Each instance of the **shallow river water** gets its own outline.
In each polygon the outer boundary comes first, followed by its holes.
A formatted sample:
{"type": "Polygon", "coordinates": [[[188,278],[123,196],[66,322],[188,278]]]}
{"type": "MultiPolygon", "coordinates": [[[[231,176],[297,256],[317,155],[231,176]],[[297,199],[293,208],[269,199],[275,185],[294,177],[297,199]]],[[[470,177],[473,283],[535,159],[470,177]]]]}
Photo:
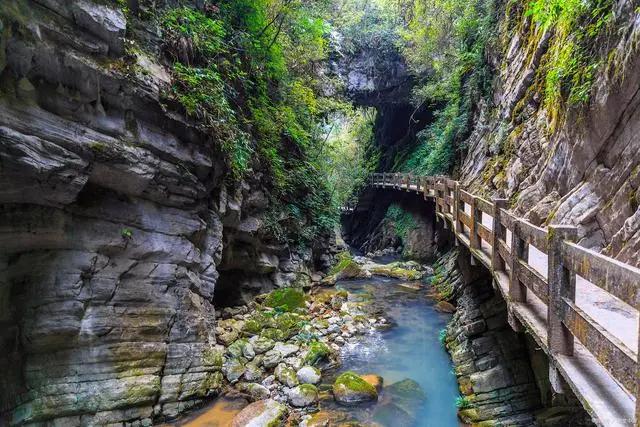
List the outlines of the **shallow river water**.
{"type": "MultiPolygon", "coordinates": [[[[322,411],[347,413],[349,419],[359,421],[365,425],[378,425],[390,427],[450,427],[460,426],[456,413],[455,399],[459,395],[449,356],[439,341],[439,333],[445,326],[451,315],[437,312],[434,308],[434,303],[427,295],[428,288],[416,282],[407,283],[399,280],[379,277],[364,280],[339,282],[336,287],[350,291],[351,299],[373,301],[374,305],[394,326],[386,330],[375,330],[348,343],[342,349],[342,365],[336,371],[324,373],[320,389],[329,390],[334,378],[342,372],[349,370],[362,374],[376,374],[383,377],[385,386],[407,379],[417,382],[426,396],[417,403],[413,402],[410,410],[398,410],[394,400],[384,388],[376,405],[346,407],[337,405],[332,399],[322,399],[319,405],[322,411]]],[[[229,426],[233,417],[243,407],[232,400],[220,398],[210,406],[172,425],[195,427],[206,427],[229,426]]]]}
{"type": "MultiPolygon", "coordinates": [[[[415,420],[402,422],[401,417],[395,417],[393,425],[387,422],[381,423],[391,426],[409,425],[419,427],[435,426],[442,427],[459,425],[456,414],[455,400],[458,395],[457,385],[449,356],[439,341],[439,332],[445,327],[450,315],[435,311],[433,301],[426,296],[427,289],[423,287],[416,289],[398,280],[376,277],[372,279],[350,282],[341,282],[337,286],[356,294],[360,293],[374,299],[375,305],[381,309],[386,317],[393,322],[394,327],[385,331],[376,331],[358,338],[357,342],[345,345],[342,354],[343,364],[338,372],[349,370],[362,374],[374,373],[383,377],[385,386],[408,378],[417,382],[427,397],[414,413],[415,420]]],[[[376,416],[376,407],[364,408],[353,408],[349,411],[362,422],[380,422],[384,420],[376,416]]],[[[384,390],[380,399],[381,405],[385,400],[384,390]]]]}

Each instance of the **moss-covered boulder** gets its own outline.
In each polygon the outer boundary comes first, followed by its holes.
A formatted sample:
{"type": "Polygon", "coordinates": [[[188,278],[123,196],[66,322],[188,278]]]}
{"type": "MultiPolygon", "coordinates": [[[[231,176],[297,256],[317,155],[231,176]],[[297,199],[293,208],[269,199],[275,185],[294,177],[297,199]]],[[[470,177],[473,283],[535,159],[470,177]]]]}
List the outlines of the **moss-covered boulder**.
{"type": "Polygon", "coordinates": [[[288,387],[296,387],[299,383],[295,371],[283,363],[279,363],[275,370],[274,374],[277,380],[288,387]]]}
{"type": "Polygon", "coordinates": [[[260,335],[261,337],[269,339],[273,341],[285,341],[287,338],[284,332],[278,329],[274,328],[267,328],[262,331],[260,335]]]}
{"type": "Polygon", "coordinates": [[[394,263],[386,265],[375,265],[370,268],[370,272],[377,275],[385,276],[409,281],[420,280],[423,276],[423,272],[415,270],[405,268],[401,267],[394,263]]]}
{"type": "Polygon", "coordinates": [[[269,398],[271,393],[270,393],[269,389],[262,385],[257,383],[248,383],[244,388],[247,393],[255,400],[260,400],[269,398]]]}
{"type": "Polygon", "coordinates": [[[306,320],[304,316],[299,315],[295,313],[283,313],[283,314],[275,316],[271,319],[270,324],[276,329],[282,332],[284,340],[288,339],[299,333],[303,326],[306,320]]]}
{"type": "Polygon", "coordinates": [[[264,302],[267,307],[278,308],[287,312],[294,311],[305,307],[305,297],[304,293],[301,289],[293,288],[283,288],[281,289],[277,289],[268,294],[264,302]]]}
{"type": "Polygon", "coordinates": [[[261,354],[266,352],[272,349],[275,345],[275,341],[269,338],[261,336],[253,341],[253,347],[256,354],[261,354]]]}
{"type": "Polygon", "coordinates": [[[265,325],[256,320],[251,318],[246,321],[243,326],[242,332],[246,335],[250,336],[257,335],[264,329],[265,325]]]}
{"type": "Polygon", "coordinates": [[[281,362],[283,358],[282,353],[276,350],[271,350],[267,351],[264,355],[262,362],[263,366],[268,369],[276,366],[281,362]]]}
{"type": "Polygon", "coordinates": [[[323,279],[322,284],[327,285],[332,285],[336,283],[336,281],[341,280],[368,278],[372,275],[360,265],[354,261],[350,253],[344,252],[338,255],[338,261],[331,269],[328,276],[323,279]]]}
{"type": "Polygon", "coordinates": [[[226,350],[227,354],[234,358],[244,357],[250,360],[255,356],[255,353],[253,347],[249,341],[245,339],[239,339],[231,344],[226,350]]]}
{"type": "Polygon", "coordinates": [[[264,371],[260,368],[259,364],[254,362],[250,362],[245,365],[245,371],[242,377],[247,381],[252,382],[259,381],[264,377],[264,371]]]}
{"type": "Polygon", "coordinates": [[[246,360],[239,358],[232,358],[225,361],[223,365],[222,370],[226,378],[230,383],[234,383],[238,381],[245,371],[246,360]]]}
{"type": "Polygon", "coordinates": [[[333,389],[334,399],[339,403],[345,405],[352,405],[367,402],[376,401],[378,397],[378,394],[375,387],[353,372],[348,371],[338,376],[333,385],[333,389]]]}
{"type": "Polygon", "coordinates": [[[313,366],[323,361],[327,361],[331,355],[332,351],[330,347],[326,344],[320,341],[315,341],[310,344],[307,352],[304,358],[303,362],[305,365],[309,365],[313,366]]]}

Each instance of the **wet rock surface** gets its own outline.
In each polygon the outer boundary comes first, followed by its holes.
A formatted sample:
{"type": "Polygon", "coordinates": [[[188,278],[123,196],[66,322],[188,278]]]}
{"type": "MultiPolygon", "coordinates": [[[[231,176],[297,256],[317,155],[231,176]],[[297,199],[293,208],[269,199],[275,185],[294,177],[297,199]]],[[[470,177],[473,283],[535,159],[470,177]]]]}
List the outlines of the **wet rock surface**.
{"type": "Polygon", "coordinates": [[[257,427],[269,427],[280,424],[280,422],[284,420],[286,413],[286,407],[280,403],[271,399],[260,400],[249,405],[245,408],[234,418],[232,426],[235,427],[244,427],[249,425],[257,427]]]}
{"type": "Polygon", "coordinates": [[[336,379],[333,385],[333,395],[337,402],[346,405],[351,405],[378,400],[378,395],[376,388],[354,372],[345,372],[336,379]]]}
{"type": "MultiPolygon", "coordinates": [[[[209,356],[221,367],[222,378],[218,378],[218,386],[226,396],[240,396],[254,403],[235,416],[234,425],[253,422],[260,423],[287,419],[297,419],[317,409],[322,393],[316,386],[322,381],[323,371],[339,365],[340,348],[345,345],[348,339],[368,333],[372,328],[385,327],[387,321],[373,314],[356,318],[355,312],[363,313],[368,311],[367,305],[360,302],[350,301],[351,297],[347,292],[341,290],[317,288],[312,294],[306,295],[297,289],[279,289],[258,297],[248,305],[227,308],[225,318],[218,321],[218,329],[236,332],[230,340],[220,343],[209,356]]],[[[219,407],[215,404],[212,411],[219,407]]]]}
{"type": "MultiPolygon", "coordinates": [[[[264,353],[256,354],[252,360],[246,363],[244,376],[234,383],[224,382],[226,396],[238,395],[249,401],[271,399],[286,406],[286,423],[304,426],[346,422],[363,424],[388,420],[393,416],[404,421],[416,420],[425,409],[426,394],[418,383],[410,378],[386,380],[373,369],[361,375],[348,371],[353,366],[357,367],[361,364],[351,359],[353,351],[370,345],[384,347],[376,349],[392,356],[380,341],[382,335],[395,330],[392,321],[383,317],[379,298],[386,299],[387,292],[394,295],[395,303],[402,305],[405,297],[425,307],[426,290],[423,284],[417,290],[403,287],[400,280],[376,275],[364,282],[342,281],[336,289],[321,287],[314,288],[310,294],[304,297],[303,306],[291,311],[283,311],[284,304],[277,307],[270,307],[272,300],[290,300],[279,295],[258,296],[250,311],[238,306],[228,311],[234,314],[221,322],[223,327],[242,331],[235,341],[220,350],[226,364],[231,361],[243,363],[247,359],[243,350],[250,344],[255,349],[265,333],[272,336],[274,330],[284,331],[282,340],[269,343],[271,349],[264,353]],[[265,367],[264,362],[268,352],[277,353],[279,361],[275,366],[265,367]],[[247,373],[255,363],[260,367],[248,380],[247,373]],[[349,283],[349,292],[341,287],[349,283]]],[[[401,359],[383,363],[390,374],[397,369],[405,373],[404,354],[401,359]]],[[[455,422],[452,395],[449,399],[449,418],[455,422]]],[[[365,350],[361,357],[374,358],[370,350],[365,350]]],[[[444,350],[439,346],[435,349],[446,358],[444,350]]],[[[437,343],[437,333],[432,330],[432,339],[437,343]]],[[[217,402],[203,417],[218,407],[217,402]]],[[[411,352],[413,347],[409,346],[402,351],[411,352]]],[[[408,314],[412,309],[407,307],[402,310],[408,314]]],[[[420,372],[421,361],[414,367],[420,372]]],[[[383,425],[412,425],[392,423],[383,425]]],[[[406,332],[398,331],[398,338],[406,332]]],[[[449,375],[447,362],[445,375],[449,375]]]]}

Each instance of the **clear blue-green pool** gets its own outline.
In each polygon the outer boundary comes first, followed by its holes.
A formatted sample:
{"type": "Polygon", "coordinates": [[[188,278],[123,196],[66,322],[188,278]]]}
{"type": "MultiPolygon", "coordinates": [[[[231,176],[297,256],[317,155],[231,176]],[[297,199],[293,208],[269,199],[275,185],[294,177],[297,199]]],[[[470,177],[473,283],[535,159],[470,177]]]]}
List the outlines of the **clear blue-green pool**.
{"type": "Polygon", "coordinates": [[[354,417],[363,422],[373,422],[390,426],[442,427],[459,426],[455,401],[459,393],[450,358],[439,339],[439,335],[452,315],[437,312],[434,308],[435,303],[427,296],[428,287],[413,289],[403,286],[400,280],[375,277],[371,279],[339,283],[338,286],[373,302],[375,306],[395,326],[385,331],[373,331],[347,344],[342,351],[343,364],[336,373],[351,370],[361,374],[376,374],[383,377],[385,386],[408,378],[418,383],[427,398],[408,410],[405,404],[387,406],[391,398],[383,391],[377,404],[364,407],[355,407],[345,409],[354,417]]]}

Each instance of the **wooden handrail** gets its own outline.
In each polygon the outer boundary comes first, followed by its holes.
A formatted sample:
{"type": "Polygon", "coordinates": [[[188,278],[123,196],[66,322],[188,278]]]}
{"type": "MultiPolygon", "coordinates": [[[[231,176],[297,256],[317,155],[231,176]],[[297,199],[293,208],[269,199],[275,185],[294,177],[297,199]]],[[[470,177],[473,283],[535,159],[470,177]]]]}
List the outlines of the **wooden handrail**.
{"type": "MultiPolygon", "coordinates": [[[[395,172],[392,183],[384,178],[389,174],[377,173],[372,176],[371,185],[382,188],[391,188],[422,193],[425,199],[432,198],[435,202],[437,218],[441,219],[446,229],[449,221],[457,238],[470,248],[473,263],[480,261],[496,276],[509,277],[507,300],[508,304],[527,304],[527,290],[531,292],[547,306],[546,332],[547,350],[551,358],[562,356],[571,357],[574,353],[573,343],[575,338],[589,351],[615,381],[636,399],[635,425],[640,427],[640,349],[633,351],[605,330],[598,322],[575,305],[576,274],[634,308],[640,311],[640,269],[574,244],[578,230],[572,226],[554,226],[544,229],[515,216],[506,209],[506,199],[495,199],[491,202],[465,191],[458,182],[442,176],[421,177],[395,172]],[[528,249],[530,245],[548,256],[547,278],[528,263],[528,249]],[[491,228],[482,222],[483,213],[491,217],[491,228]],[[465,212],[464,205],[471,207],[471,213],[465,212]],[[510,244],[507,244],[507,232],[511,234],[510,244]]],[[[554,362],[549,365],[553,375],[558,375],[554,362]]],[[[509,309],[510,324],[518,329],[509,309]]]]}

